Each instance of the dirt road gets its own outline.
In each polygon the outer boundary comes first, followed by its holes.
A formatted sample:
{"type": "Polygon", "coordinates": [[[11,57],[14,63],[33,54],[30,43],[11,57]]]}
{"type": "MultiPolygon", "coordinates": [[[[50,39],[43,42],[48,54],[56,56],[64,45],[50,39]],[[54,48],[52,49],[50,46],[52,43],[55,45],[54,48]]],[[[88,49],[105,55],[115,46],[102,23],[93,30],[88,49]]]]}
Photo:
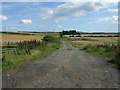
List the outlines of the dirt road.
{"type": "Polygon", "coordinates": [[[118,77],[120,74],[118,70],[116,68],[112,67],[112,65],[101,58],[96,56],[94,56],[79,50],[80,49],[75,48],[68,44],[64,42],[64,46],[55,52],[50,55],[46,58],[42,60],[35,60],[24,65],[18,68],[9,70],[10,71],[3,71],[3,88],[12,88],[10,87],[17,88],[118,88],[118,87],[120,84],[118,77]]]}

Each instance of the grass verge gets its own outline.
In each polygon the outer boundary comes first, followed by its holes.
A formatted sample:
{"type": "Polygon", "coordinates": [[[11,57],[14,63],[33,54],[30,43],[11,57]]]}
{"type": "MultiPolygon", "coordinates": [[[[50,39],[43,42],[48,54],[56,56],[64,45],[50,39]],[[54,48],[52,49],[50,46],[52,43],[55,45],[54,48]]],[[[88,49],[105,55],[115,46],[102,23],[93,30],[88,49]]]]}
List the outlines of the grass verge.
{"type": "Polygon", "coordinates": [[[61,39],[57,37],[53,37],[48,35],[43,38],[43,42],[42,43],[37,41],[27,41],[19,43],[15,43],[18,45],[17,49],[17,53],[13,52],[8,52],[10,53],[3,54],[2,59],[3,63],[2,61],[2,70],[9,70],[7,69],[18,67],[23,64],[31,60],[34,60],[38,58],[40,59],[45,57],[52,53],[53,52],[58,49],[62,46],[62,44],[60,40],[61,39]]]}
{"type": "Polygon", "coordinates": [[[108,61],[109,62],[110,62],[119,69],[120,69],[120,41],[117,45],[115,44],[96,44],[98,45],[94,44],[90,44],[84,45],[78,44],[71,42],[68,43],[72,44],[72,46],[76,47],[83,51],[90,53],[94,55],[100,56],[104,56],[105,58],[104,59],[108,61]]]}

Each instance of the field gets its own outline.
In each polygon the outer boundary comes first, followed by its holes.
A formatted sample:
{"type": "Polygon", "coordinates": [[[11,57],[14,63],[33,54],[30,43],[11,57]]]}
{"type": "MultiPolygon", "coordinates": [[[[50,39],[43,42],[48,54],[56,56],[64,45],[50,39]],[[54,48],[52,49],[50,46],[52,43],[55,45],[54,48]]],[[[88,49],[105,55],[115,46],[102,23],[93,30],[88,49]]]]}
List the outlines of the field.
{"type": "Polygon", "coordinates": [[[42,38],[46,35],[51,35],[57,37],[58,37],[59,34],[57,33],[46,33],[48,32],[43,33],[35,32],[37,33],[33,32],[2,32],[1,34],[0,32],[0,36],[2,44],[4,44],[8,42],[13,42],[13,43],[17,42],[21,42],[26,41],[35,40],[42,41],[42,38]]]}
{"type": "Polygon", "coordinates": [[[56,33],[37,33],[33,35],[26,35],[22,33],[21,35],[21,33],[17,34],[14,32],[14,34],[6,33],[8,34],[4,33],[6,34],[1,34],[2,39],[1,40],[2,43],[0,43],[1,44],[0,48],[1,46],[0,52],[2,52],[0,57],[2,60],[2,69],[4,70],[9,69],[11,68],[21,66],[19,65],[23,64],[28,61],[37,59],[38,57],[39,59],[45,57],[59,48],[61,45],[60,39],[56,33]]]}
{"type": "Polygon", "coordinates": [[[36,40],[41,41],[41,39],[45,36],[41,36],[31,35],[8,35],[10,34],[7,35],[3,34],[2,37],[2,41],[3,43],[8,42],[21,42],[25,41],[36,40]]]}
{"type": "Polygon", "coordinates": [[[77,45],[75,46],[81,47],[81,48],[85,46],[90,44],[93,45],[107,44],[111,44],[109,45],[115,44],[113,45],[117,44],[118,40],[118,37],[70,37],[69,40],[73,43],[77,45]]]}
{"type": "MultiPolygon", "coordinates": [[[[75,38],[77,36],[86,37],[116,37],[120,36],[119,34],[81,34],[79,35],[74,35],[75,38]]],[[[63,36],[68,37],[73,36],[73,35],[65,35],[63,36]]]]}
{"type": "Polygon", "coordinates": [[[90,53],[94,55],[101,56],[103,56],[105,59],[106,60],[113,63],[113,65],[118,66],[116,67],[120,68],[120,59],[119,61],[120,55],[119,57],[120,50],[119,52],[120,48],[120,47],[118,43],[119,39],[119,37],[106,37],[107,35],[104,37],[105,36],[101,37],[69,37],[67,34],[67,37],[65,36],[68,42],[75,47],[76,47],[83,51],[90,53]]]}
{"type": "Polygon", "coordinates": [[[60,34],[56,32],[0,32],[0,34],[3,34],[1,35],[5,34],[9,35],[7,34],[18,35],[33,35],[42,36],[49,35],[58,36],[60,34]]]}
{"type": "MultiPolygon", "coordinates": [[[[56,33],[29,33],[28,32],[26,36],[25,34],[27,33],[20,33],[19,34],[15,32],[11,34],[11,32],[9,33],[5,33],[1,35],[2,37],[2,44],[8,45],[7,47],[5,46],[1,46],[3,47],[2,52],[4,49],[5,54],[2,55],[3,64],[3,68],[6,69],[8,69],[14,67],[19,66],[19,62],[20,64],[29,60],[32,60],[36,58],[41,58],[46,56],[50,53],[51,53],[57,49],[61,46],[60,39],[58,36],[60,34],[56,33]],[[17,46],[8,46],[11,44],[15,45],[17,46]],[[16,58],[20,58],[17,60],[16,62],[16,58]],[[15,51],[13,50],[11,49],[15,49],[15,51]],[[48,34],[50,35],[47,35],[48,34]]],[[[92,54],[99,55],[107,57],[106,59],[110,61],[114,61],[118,60],[119,56],[119,49],[117,49],[118,39],[118,37],[107,37],[108,33],[107,35],[101,37],[97,35],[88,34],[88,36],[93,36],[91,37],[87,37],[83,36],[79,37],[76,37],[77,35],[73,37],[69,37],[68,35],[64,35],[65,39],[67,39],[67,41],[75,47],[79,48],[81,50],[88,52],[92,54]],[[115,53],[118,52],[117,54],[115,53]],[[96,37],[97,36],[99,37],[96,37]]],[[[115,35],[110,35],[113,36],[115,35]]],[[[120,63],[119,61],[118,63],[120,63]]]]}

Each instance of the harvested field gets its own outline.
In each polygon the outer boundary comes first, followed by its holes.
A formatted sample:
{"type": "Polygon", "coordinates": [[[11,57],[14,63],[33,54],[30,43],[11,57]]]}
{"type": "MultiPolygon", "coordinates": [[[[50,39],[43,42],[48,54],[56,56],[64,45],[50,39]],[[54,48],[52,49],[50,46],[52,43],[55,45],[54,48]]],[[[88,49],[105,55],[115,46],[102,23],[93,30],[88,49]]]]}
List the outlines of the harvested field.
{"type": "Polygon", "coordinates": [[[63,35],[66,37],[120,37],[120,35],[118,34],[82,34],[78,35],[63,35]]]}
{"type": "Polygon", "coordinates": [[[40,36],[26,35],[1,35],[2,37],[2,41],[0,41],[4,43],[9,42],[19,42],[33,40],[40,40],[41,42],[41,39],[45,36],[40,36]]]}
{"type": "Polygon", "coordinates": [[[111,44],[119,42],[118,41],[118,37],[71,37],[67,40],[71,40],[71,41],[76,43],[85,44],[85,43],[88,44],[105,44],[103,43],[111,44]]]}
{"type": "Polygon", "coordinates": [[[113,45],[117,45],[118,41],[118,37],[69,37],[68,40],[73,44],[74,44],[75,47],[83,48],[84,47],[87,45],[101,45],[106,44],[113,45]]]}
{"type": "Polygon", "coordinates": [[[99,41],[94,39],[89,38],[70,38],[67,40],[76,41],[99,41]]]}
{"type": "Polygon", "coordinates": [[[117,35],[118,34],[83,34],[81,35],[82,37],[87,36],[113,36],[113,37],[117,35]]]}

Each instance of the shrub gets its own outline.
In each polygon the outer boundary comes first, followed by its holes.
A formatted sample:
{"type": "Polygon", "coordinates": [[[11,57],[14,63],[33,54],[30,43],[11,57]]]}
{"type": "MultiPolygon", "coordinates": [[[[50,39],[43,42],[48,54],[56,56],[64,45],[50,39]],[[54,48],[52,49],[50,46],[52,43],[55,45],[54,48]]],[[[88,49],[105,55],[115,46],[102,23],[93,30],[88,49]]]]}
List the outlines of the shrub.
{"type": "Polygon", "coordinates": [[[27,41],[15,43],[17,44],[17,49],[30,49],[35,48],[43,43],[39,42],[41,41],[34,40],[30,40],[32,41],[27,41]]]}
{"type": "Polygon", "coordinates": [[[28,41],[20,42],[16,43],[17,47],[17,53],[20,54],[19,50],[20,51],[24,51],[20,53],[23,54],[31,54],[30,51],[30,50],[39,46],[43,44],[39,41],[35,40],[30,40],[32,41],[28,41]]]}
{"type": "Polygon", "coordinates": [[[50,35],[46,35],[45,37],[44,35],[43,42],[50,43],[59,43],[60,42],[60,38],[58,37],[54,37],[50,35]]]}
{"type": "Polygon", "coordinates": [[[55,39],[51,36],[49,35],[45,35],[47,36],[44,36],[43,41],[48,42],[53,42],[54,40],[55,39]]]}

